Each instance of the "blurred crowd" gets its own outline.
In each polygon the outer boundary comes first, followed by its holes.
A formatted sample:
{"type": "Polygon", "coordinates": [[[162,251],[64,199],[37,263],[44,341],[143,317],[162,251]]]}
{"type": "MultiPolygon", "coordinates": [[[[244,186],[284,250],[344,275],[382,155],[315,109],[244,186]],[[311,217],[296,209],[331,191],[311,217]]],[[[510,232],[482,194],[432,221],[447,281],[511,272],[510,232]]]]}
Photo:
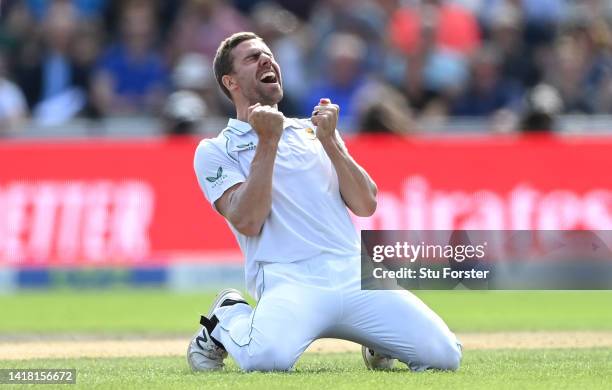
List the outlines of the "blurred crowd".
{"type": "Polygon", "coordinates": [[[212,70],[212,59],[220,40],[237,31],[254,31],[266,40],[282,69],[285,95],[280,107],[287,116],[308,116],[320,97],[329,97],[340,106],[344,131],[385,131],[402,133],[425,129],[425,124],[457,117],[482,117],[490,121],[492,130],[552,130],[557,113],[612,114],[612,2],[604,0],[286,0],[269,1],[241,0],[228,1],[210,0],[3,0],[0,5],[0,133],[20,132],[26,122],[42,126],[58,126],[74,118],[86,118],[93,121],[110,117],[150,116],[163,119],[168,131],[179,133],[193,132],[203,118],[233,116],[232,104],[219,92],[212,70]]]}

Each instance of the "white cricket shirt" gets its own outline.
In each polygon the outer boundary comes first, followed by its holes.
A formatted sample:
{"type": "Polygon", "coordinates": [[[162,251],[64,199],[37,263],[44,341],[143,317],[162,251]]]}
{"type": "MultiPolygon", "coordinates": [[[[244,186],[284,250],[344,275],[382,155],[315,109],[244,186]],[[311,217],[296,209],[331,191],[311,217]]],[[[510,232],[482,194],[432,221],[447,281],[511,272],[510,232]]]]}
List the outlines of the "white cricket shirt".
{"type": "MultiPolygon", "coordinates": [[[[289,263],[323,254],[343,256],[354,256],[360,254],[360,239],[354,227],[345,204],[341,197],[337,175],[331,161],[315,136],[314,126],[309,120],[285,119],[283,135],[279,143],[273,174],[271,213],[266,220],[260,234],[255,237],[249,237],[241,234],[229,224],[245,257],[245,273],[247,289],[255,297],[255,281],[258,269],[258,262],[289,263]]],[[[200,187],[211,205],[229,188],[237,183],[244,182],[249,174],[259,137],[249,124],[235,119],[230,119],[227,127],[217,137],[201,141],[196,150],[194,161],[194,167],[200,187]]]]}

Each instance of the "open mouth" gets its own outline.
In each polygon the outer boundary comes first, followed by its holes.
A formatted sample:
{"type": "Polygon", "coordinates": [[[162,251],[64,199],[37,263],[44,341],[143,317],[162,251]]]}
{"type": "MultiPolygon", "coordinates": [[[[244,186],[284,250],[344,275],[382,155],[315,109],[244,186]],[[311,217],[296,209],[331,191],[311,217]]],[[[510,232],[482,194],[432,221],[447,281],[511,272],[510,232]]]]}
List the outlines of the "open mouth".
{"type": "Polygon", "coordinates": [[[273,84],[278,82],[278,80],[276,74],[272,71],[267,71],[260,75],[259,81],[268,84],[273,84]]]}

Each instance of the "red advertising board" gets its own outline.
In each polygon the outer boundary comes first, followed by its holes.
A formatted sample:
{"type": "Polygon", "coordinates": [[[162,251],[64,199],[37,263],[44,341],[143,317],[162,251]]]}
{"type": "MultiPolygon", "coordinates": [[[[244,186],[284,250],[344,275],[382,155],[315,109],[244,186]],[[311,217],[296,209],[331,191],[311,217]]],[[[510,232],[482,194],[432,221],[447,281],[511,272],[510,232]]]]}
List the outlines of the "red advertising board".
{"type": "MultiPolygon", "coordinates": [[[[235,253],[237,245],[224,220],[207,204],[197,184],[192,165],[193,153],[198,141],[193,139],[159,140],[102,140],[47,142],[3,142],[0,146],[0,266],[82,266],[120,264],[126,265],[163,263],[177,259],[216,259],[210,254],[235,253]]],[[[466,138],[400,138],[393,136],[361,136],[346,139],[351,154],[374,178],[379,188],[379,204],[376,214],[370,218],[355,218],[360,228],[383,229],[612,229],[612,137],[499,136],[466,138]]]]}

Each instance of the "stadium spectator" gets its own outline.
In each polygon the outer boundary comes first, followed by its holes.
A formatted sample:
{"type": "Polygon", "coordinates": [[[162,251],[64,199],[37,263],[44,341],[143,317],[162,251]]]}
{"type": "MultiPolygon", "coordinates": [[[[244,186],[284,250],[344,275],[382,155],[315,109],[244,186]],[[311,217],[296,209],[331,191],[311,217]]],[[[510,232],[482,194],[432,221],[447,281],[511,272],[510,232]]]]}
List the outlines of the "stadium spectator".
{"type": "Polygon", "coordinates": [[[456,96],[467,81],[468,73],[467,57],[457,51],[448,48],[438,44],[437,37],[439,19],[435,18],[431,13],[425,13],[421,21],[419,37],[420,41],[419,47],[413,52],[407,55],[407,67],[404,88],[413,108],[419,111],[423,117],[444,116],[448,114],[448,102],[456,96]]]}
{"type": "MultiPolygon", "coordinates": [[[[177,1],[173,0],[148,0],[154,13],[155,24],[154,27],[156,36],[159,42],[165,46],[168,41],[169,31],[175,21],[179,11],[186,0],[177,1]]],[[[121,37],[122,23],[122,15],[124,11],[126,1],[116,0],[107,0],[108,4],[102,17],[107,32],[110,37],[109,43],[112,43],[121,37]]]]}
{"type": "Polygon", "coordinates": [[[501,59],[501,64],[500,71],[504,78],[508,79],[527,87],[532,86],[539,82],[542,76],[536,66],[534,54],[537,50],[526,44],[523,38],[526,26],[525,17],[521,8],[517,4],[507,1],[505,2],[499,2],[497,7],[492,10],[488,24],[489,44],[496,48],[500,51],[501,59]]]}
{"type": "MultiPolygon", "coordinates": [[[[317,3],[317,1],[307,0],[274,0],[275,3],[299,17],[302,20],[306,20],[310,16],[312,9],[317,3]]],[[[256,6],[263,1],[257,0],[233,0],[232,3],[238,10],[244,14],[251,14],[256,6]]],[[[263,0],[265,3],[267,0],[263,0]]]]}
{"type": "Polygon", "coordinates": [[[80,76],[77,80],[82,89],[85,91],[87,99],[85,106],[81,112],[81,115],[91,118],[98,118],[101,114],[93,104],[92,96],[93,92],[92,77],[99,57],[102,49],[103,33],[101,24],[97,21],[93,21],[79,23],[71,46],[71,55],[75,69],[80,76]]]}
{"type": "Polygon", "coordinates": [[[250,30],[250,25],[245,17],[240,14],[236,9],[226,2],[215,0],[186,0],[179,11],[170,33],[168,49],[170,58],[172,62],[184,54],[190,52],[197,52],[210,58],[214,57],[219,42],[233,33],[241,31],[250,30]]]}
{"type": "Polygon", "coordinates": [[[345,33],[335,33],[327,39],[324,62],[326,71],[321,74],[321,81],[311,86],[309,93],[305,95],[302,105],[302,115],[307,116],[311,115],[313,104],[317,103],[321,97],[328,97],[341,107],[343,113],[340,117],[339,126],[346,132],[356,131],[353,121],[356,117],[356,109],[354,98],[357,91],[364,85],[365,75],[363,67],[366,50],[364,42],[357,36],[345,33]]]}
{"type": "Polygon", "coordinates": [[[547,82],[558,88],[563,100],[566,113],[595,113],[599,111],[610,112],[608,107],[601,107],[600,98],[604,97],[609,84],[610,64],[610,56],[609,51],[610,39],[605,37],[609,30],[601,27],[600,21],[584,14],[576,14],[560,35],[553,51],[547,58],[545,65],[547,82]]]}
{"type": "Polygon", "coordinates": [[[401,7],[392,16],[389,27],[389,33],[392,41],[408,55],[419,51],[422,44],[422,22],[431,23],[436,26],[435,37],[436,43],[441,47],[452,50],[465,55],[469,55],[479,48],[481,41],[480,32],[476,18],[469,10],[456,2],[444,0],[422,0],[418,5],[401,7]]]}
{"type": "Polygon", "coordinates": [[[55,0],[50,4],[46,15],[41,25],[40,37],[33,35],[23,44],[17,65],[16,77],[25,94],[35,120],[42,125],[55,125],[65,122],[81,112],[87,103],[87,95],[89,76],[89,68],[83,64],[77,63],[73,57],[72,46],[78,30],[78,24],[76,12],[69,0],[55,0]]]}
{"type": "Polygon", "coordinates": [[[1,19],[0,28],[0,47],[6,54],[11,56],[18,55],[20,49],[28,37],[34,35],[37,26],[31,16],[26,6],[21,2],[0,3],[0,11],[5,14],[0,15],[1,19]]]}
{"type": "MultiPolygon", "coordinates": [[[[107,0],[69,0],[75,10],[78,14],[79,19],[92,19],[99,18],[104,13],[109,1],[107,0]]],[[[53,1],[43,0],[25,0],[26,3],[31,14],[38,20],[42,20],[46,18],[49,10],[52,6],[53,1]]]]}
{"type": "Polygon", "coordinates": [[[559,62],[562,66],[549,69],[550,73],[559,72],[554,76],[561,87],[561,91],[566,103],[566,111],[571,112],[593,113],[612,114],[612,31],[609,24],[605,21],[601,15],[584,15],[573,20],[565,33],[561,35],[561,43],[558,48],[559,62]],[[580,57],[571,58],[576,55],[580,57]]]}
{"type": "Polygon", "coordinates": [[[567,14],[569,0],[540,0],[536,1],[522,0],[521,3],[524,10],[526,27],[525,32],[526,42],[534,46],[553,43],[555,36],[558,25],[567,14]]]}
{"type": "Polygon", "coordinates": [[[526,98],[526,108],[520,122],[518,130],[526,132],[544,132],[556,130],[556,118],[562,112],[563,104],[561,97],[555,88],[546,84],[539,84],[528,92],[526,98]]]}
{"type": "Polygon", "coordinates": [[[479,2],[478,13],[482,24],[485,30],[489,29],[500,10],[514,8],[518,10],[521,15],[521,22],[524,42],[530,46],[550,45],[554,41],[555,37],[556,31],[565,18],[572,13],[571,6],[573,4],[586,3],[582,1],[562,0],[486,0],[479,2]]]}
{"type": "Polygon", "coordinates": [[[346,33],[358,36],[365,46],[364,71],[379,71],[384,59],[385,44],[384,43],[386,26],[390,17],[388,9],[380,5],[381,1],[359,0],[352,2],[349,8],[344,0],[319,1],[315,6],[309,19],[309,29],[311,33],[311,46],[308,51],[310,67],[314,71],[311,77],[316,78],[315,73],[320,72],[325,72],[327,64],[324,60],[327,40],[335,33],[346,33]]]}
{"type": "Polygon", "coordinates": [[[405,96],[386,83],[378,81],[371,81],[364,86],[356,95],[357,114],[356,128],[363,133],[384,133],[405,134],[415,130],[416,125],[412,116],[412,112],[405,96]]]}
{"type": "Polygon", "coordinates": [[[180,135],[193,134],[197,132],[207,112],[207,107],[205,102],[201,99],[199,95],[193,92],[184,90],[172,93],[168,98],[164,106],[162,118],[163,118],[164,132],[168,135],[180,135]]]}
{"type": "Polygon", "coordinates": [[[154,3],[144,0],[132,0],[125,3],[121,11],[120,22],[121,38],[110,47],[102,57],[99,63],[94,82],[94,101],[97,108],[101,113],[108,115],[127,115],[151,113],[159,112],[164,101],[169,81],[165,63],[156,45],[157,37],[154,3]]]}
{"type": "Polygon", "coordinates": [[[19,87],[7,78],[7,66],[5,54],[0,51],[0,136],[9,135],[21,131],[27,115],[27,106],[25,97],[19,87]]]}
{"type": "Polygon", "coordinates": [[[197,53],[186,53],[178,61],[173,71],[172,76],[173,83],[175,88],[180,91],[188,91],[196,94],[204,103],[206,107],[207,114],[213,116],[218,116],[226,114],[220,102],[225,98],[221,96],[214,77],[212,66],[212,60],[201,54],[197,53]]]}
{"type": "Polygon", "coordinates": [[[500,110],[505,109],[513,111],[517,111],[520,105],[522,94],[522,88],[511,80],[504,79],[500,72],[501,58],[499,51],[495,47],[485,46],[476,54],[472,62],[471,71],[471,78],[467,87],[464,91],[452,104],[451,111],[452,115],[465,116],[488,116],[493,115],[500,110]]]}

